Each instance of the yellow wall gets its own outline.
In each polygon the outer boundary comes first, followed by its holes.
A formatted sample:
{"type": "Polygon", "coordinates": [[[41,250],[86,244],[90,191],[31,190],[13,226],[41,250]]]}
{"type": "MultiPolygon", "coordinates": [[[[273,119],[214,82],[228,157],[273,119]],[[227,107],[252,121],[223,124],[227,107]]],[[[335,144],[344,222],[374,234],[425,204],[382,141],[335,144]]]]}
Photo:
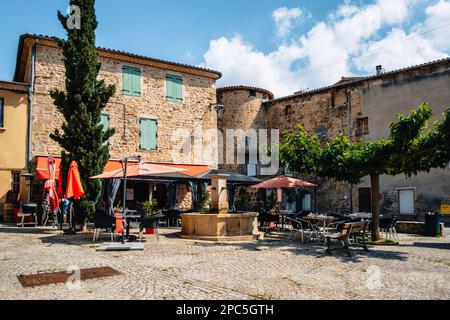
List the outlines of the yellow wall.
{"type": "MultiPolygon", "coordinates": [[[[12,171],[19,171],[24,173],[26,169],[26,146],[27,124],[27,118],[28,98],[26,93],[18,93],[0,89],[0,96],[4,101],[4,127],[0,129],[0,204],[4,202],[6,194],[11,189],[12,171]]],[[[21,201],[26,201],[28,197],[25,178],[21,177],[21,201]]]]}

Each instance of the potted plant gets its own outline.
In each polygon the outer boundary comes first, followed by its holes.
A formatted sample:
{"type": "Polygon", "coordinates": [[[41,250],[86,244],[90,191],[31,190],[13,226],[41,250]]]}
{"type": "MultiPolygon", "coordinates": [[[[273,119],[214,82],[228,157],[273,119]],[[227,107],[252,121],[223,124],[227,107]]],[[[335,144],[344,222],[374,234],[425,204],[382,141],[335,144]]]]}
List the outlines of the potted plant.
{"type": "Polygon", "coordinates": [[[210,192],[207,190],[203,190],[203,191],[199,200],[198,201],[197,209],[200,213],[204,213],[207,211],[207,207],[209,203],[210,199],[210,192]]]}
{"type": "MultiPolygon", "coordinates": [[[[157,214],[158,213],[157,211],[158,203],[156,199],[152,199],[143,203],[143,208],[145,212],[145,218],[150,218],[157,214]]],[[[154,234],[157,227],[158,220],[154,220],[152,221],[151,222],[151,227],[146,227],[145,229],[147,234],[154,234]]]]}

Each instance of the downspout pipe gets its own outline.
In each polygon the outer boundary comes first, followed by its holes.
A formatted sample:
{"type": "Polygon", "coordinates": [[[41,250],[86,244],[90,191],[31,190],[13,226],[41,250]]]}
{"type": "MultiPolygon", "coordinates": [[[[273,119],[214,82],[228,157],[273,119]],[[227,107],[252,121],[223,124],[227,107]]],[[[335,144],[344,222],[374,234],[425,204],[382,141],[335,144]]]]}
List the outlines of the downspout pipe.
{"type": "MultiPolygon", "coordinates": [[[[32,49],[31,56],[31,77],[30,81],[31,81],[28,94],[28,115],[27,138],[27,146],[26,157],[28,173],[31,174],[32,172],[32,162],[31,151],[32,143],[31,145],[32,127],[33,100],[35,89],[35,72],[36,50],[35,44],[32,49]]],[[[31,198],[31,182],[28,193],[28,202],[31,198]]]]}

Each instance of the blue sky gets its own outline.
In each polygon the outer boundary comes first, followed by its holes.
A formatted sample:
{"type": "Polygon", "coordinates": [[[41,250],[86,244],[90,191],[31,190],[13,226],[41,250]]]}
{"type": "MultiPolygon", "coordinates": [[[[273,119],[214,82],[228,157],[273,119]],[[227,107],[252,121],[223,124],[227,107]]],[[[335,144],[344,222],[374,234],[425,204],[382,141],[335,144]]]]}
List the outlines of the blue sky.
{"type": "MultiPolygon", "coordinates": [[[[326,85],[338,80],[341,76],[373,73],[375,65],[381,64],[390,69],[444,57],[450,52],[449,27],[443,26],[450,21],[450,0],[369,0],[365,1],[301,0],[174,0],[170,1],[140,0],[96,0],[98,18],[100,23],[97,33],[97,45],[179,62],[209,67],[223,72],[224,76],[218,85],[241,84],[262,86],[272,90],[278,95],[288,94],[296,90],[326,85]]],[[[0,12],[5,13],[0,20],[0,79],[12,80],[19,35],[28,32],[50,35],[65,36],[56,16],[56,10],[67,8],[68,0],[15,0],[11,1],[0,1],[0,12]]]]}

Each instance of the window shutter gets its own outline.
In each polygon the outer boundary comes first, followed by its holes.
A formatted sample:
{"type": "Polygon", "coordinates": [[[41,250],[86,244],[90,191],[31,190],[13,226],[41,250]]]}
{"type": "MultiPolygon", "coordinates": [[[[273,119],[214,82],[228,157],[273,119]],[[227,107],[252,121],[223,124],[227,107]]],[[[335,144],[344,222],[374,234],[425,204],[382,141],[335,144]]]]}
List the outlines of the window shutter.
{"type": "Polygon", "coordinates": [[[3,128],[4,126],[4,100],[0,98],[0,128],[3,128]]]}
{"type": "Polygon", "coordinates": [[[183,81],[181,77],[172,75],[167,75],[166,78],[166,88],[167,93],[166,94],[168,102],[172,102],[179,103],[183,101],[182,82],[183,81]]]}
{"type": "Polygon", "coordinates": [[[123,70],[123,93],[127,95],[131,95],[132,91],[132,76],[130,68],[126,67],[124,67],[123,70]]]}
{"type": "Polygon", "coordinates": [[[157,150],[157,140],[158,136],[157,129],[157,121],[153,120],[150,120],[149,123],[149,129],[150,133],[149,137],[150,143],[150,150],[157,150]]]}
{"type": "Polygon", "coordinates": [[[103,126],[103,132],[107,131],[108,130],[110,125],[109,124],[109,116],[105,114],[102,114],[101,117],[101,123],[103,126]]]}
{"type": "Polygon", "coordinates": [[[140,69],[135,69],[131,70],[133,71],[133,95],[135,95],[139,96],[141,93],[141,73],[140,69]]]}
{"type": "Polygon", "coordinates": [[[140,140],[140,148],[144,150],[157,150],[157,122],[156,120],[146,119],[141,119],[140,124],[141,129],[140,140]]]}
{"type": "Polygon", "coordinates": [[[168,75],[167,74],[166,81],[166,97],[168,101],[173,102],[174,96],[174,85],[172,76],[168,75]]]}
{"type": "Polygon", "coordinates": [[[175,77],[175,98],[177,101],[178,102],[182,102],[183,98],[182,87],[182,78],[180,77],[175,77]]]}

